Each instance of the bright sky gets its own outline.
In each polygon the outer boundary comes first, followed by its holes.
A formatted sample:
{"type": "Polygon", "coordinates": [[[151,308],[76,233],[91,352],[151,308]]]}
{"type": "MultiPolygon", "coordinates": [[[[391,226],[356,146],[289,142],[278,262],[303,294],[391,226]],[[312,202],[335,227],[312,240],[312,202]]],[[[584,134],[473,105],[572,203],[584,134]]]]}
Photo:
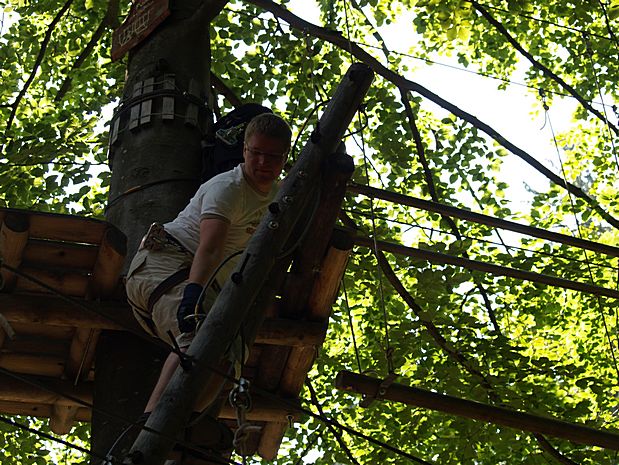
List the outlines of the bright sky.
{"type": "MultiPolygon", "coordinates": [[[[548,124],[544,124],[545,120],[543,112],[533,116],[532,112],[540,109],[536,91],[517,85],[509,85],[507,91],[498,90],[499,81],[462,70],[439,65],[428,65],[420,60],[408,59],[407,63],[413,71],[406,72],[405,77],[422,85],[431,91],[488,124],[513,143],[523,149],[558,174],[558,157],[548,124]]],[[[515,155],[510,154],[504,161],[503,180],[510,185],[509,196],[515,200],[529,196],[524,188],[524,183],[540,189],[547,185],[547,180],[515,155]]],[[[379,29],[388,49],[394,52],[408,53],[415,40],[415,35],[412,31],[412,12],[401,15],[396,23],[379,29]]],[[[575,107],[575,102],[571,98],[557,99],[553,103],[549,114],[555,133],[560,133],[569,127],[575,107]]],[[[320,24],[316,2],[312,0],[293,0],[290,4],[290,9],[303,18],[316,24],[320,24]]],[[[433,61],[461,68],[454,58],[438,56],[433,61]]],[[[445,111],[428,101],[427,108],[435,108],[439,116],[448,115],[445,111]]],[[[521,83],[525,80],[514,77],[512,81],[521,83]]]]}

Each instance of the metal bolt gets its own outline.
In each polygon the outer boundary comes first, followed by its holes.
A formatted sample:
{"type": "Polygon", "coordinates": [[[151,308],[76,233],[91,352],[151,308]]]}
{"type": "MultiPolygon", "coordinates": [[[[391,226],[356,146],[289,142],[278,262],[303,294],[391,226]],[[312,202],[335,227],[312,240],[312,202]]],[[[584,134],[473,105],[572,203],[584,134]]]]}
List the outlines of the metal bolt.
{"type": "Polygon", "coordinates": [[[279,223],[276,221],[270,221],[268,224],[268,228],[272,230],[274,230],[278,228],[279,227],[279,223]]]}
{"type": "Polygon", "coordinates": [[[293,202],[293,197],[289,195],[287,195],[283,197],[282,201],[287,205],[293,202]]]}

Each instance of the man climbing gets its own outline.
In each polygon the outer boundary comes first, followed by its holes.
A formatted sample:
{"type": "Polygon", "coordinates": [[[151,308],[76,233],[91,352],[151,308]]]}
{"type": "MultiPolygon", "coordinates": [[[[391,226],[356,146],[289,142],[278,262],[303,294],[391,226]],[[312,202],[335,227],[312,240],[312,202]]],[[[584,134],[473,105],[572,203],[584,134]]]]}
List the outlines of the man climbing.
{"type": "MultiPolygon", "coordinates": [[[[174,337],[182,350],[187,348],[194,336],[197,323],[213,303],[219,290],[235,268],[239,252],[244,248],[276,192],[278,180],[290,149],[291,131],[286,122],[276,115],[265,113],[255,117],[249,122],[245,131],[243,151],[244,163],[205,182],[176,219],[163,225],[151,226],[129,268],[126,285],[128,299],[138,320],[147,332],[172,345],[174,337]]],[[[165,362],[158,380],[145,408],[145,414],[150,413],[156,405],[179,363],[178,355],[171,353],[165,362]]],[[[219,378],[206,388],[200,403],[195,409],[199,411],[212,402],[219,391],[223,380],[219,378]]],[[[228,369],[234,360],[238,361],[240,354],[231,353],[223,363],[221,369],[228,369]]]]}

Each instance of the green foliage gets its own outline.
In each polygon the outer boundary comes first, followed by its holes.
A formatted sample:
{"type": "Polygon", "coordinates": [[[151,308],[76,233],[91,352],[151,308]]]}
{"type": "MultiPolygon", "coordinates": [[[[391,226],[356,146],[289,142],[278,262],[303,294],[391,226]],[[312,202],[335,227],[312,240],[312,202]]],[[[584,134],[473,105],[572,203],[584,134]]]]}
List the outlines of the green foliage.
{"type": "MultiPolygon", "coordinates": [[[[339,370],[368,371],[381,378],[387,374],[386,349],[391,349],[399,382],[473,400],[556,417],[598,428],[617,429],[617,372],[607,338],[617,351],[617,301],[395,255],[386,256],[392,268],[419,307],[411,309],[390,284],[369,248],[355,248],[344,281],[347,293],[338,296],[326,343],[310,375],[326,415],[435,464],[545,464],[553,461],[530,434],[401,404],[376,402],[368,409],[358,407],[360,398],[333,390],[333,379],[339,370]],[[483,284],[501,333],[496,331],[479,286],[483,284]],[[444,339],[440,343],[431,327],[444,339]]],[[[58,0],[0,2],[7,15],[0,36],[0,132],[0,205],[102,216],[111,174],[105,164],[107,133],[98,129],[103,107],[120,97],[126,60],[113,64],[109,57],[109,30],[79,68],[72,67],[105,14],[107,2],[74,1],[51,34],[44,57],[8,128],[11,107],[34,67],[49,24],[65,2],[58,0]],[[66,78],[72,78],[68,92],[57,101],[56,96],[66,78]]],[[[397,88],[383,78],[376,79],[346,142],[357,163],[354,181],[429,200],[433,191],[442,203],[614,245],[618,244],[619,234],[581,201],[553,184],[533,192],[525,205],[509,197],[512,179],[503,162],[512,155],[470,124],[437,110],[415,94],[409,96],[428,166],[423,164],[397,88]]],[[[274,105],[292,124],[298,137],[292,156],[297,155],[330,95],[351,60],[347,51],[291,27],[245,2],[231,2],[211,25],[213,70],[241,99],[274,105]]],[[[391,53],[386,59],[374,27],[388,25],[409,11],[416,40],[408,52],[426,59],[449,55],[463,67],[503,79],[524,79],[529,86],[544,89],[550,106],[566,91],[556,82],[523,59],[500,30],[492,26],[468,0],[358,0],[354,2],[318,1],[322,24],[352,40],[376,46],[367,53],[411,79],[411,63],[391,53]]],[[[537,239],[526,238],[466,221],[456,221],[457,227],[437,214],[348,194],[343,208],[364,234],[428,250],[608,287],[617,287],[617,259],[537,239]]],[[[615,30],[619,1],[606,2],[607,16],[597,2],[512,0],[482,2],[482,6],[537,60],[558,74],[585,99],[616,103],[619,74],[615,30]]],[[[572,129],[556,135],[562,159],[554,170],[595,198],[610,214],[619,215],[617,149],[606,125],[582,109],[577,109],[572,129]]],[[[305,444],[314,441],[319,463],[350,463],[332,433],[316,419],[306,418],[289,431],[277,464],[297,463],[305,444]]],[[[52,460],[48,447],[29,434],[0,425],[2,463],[46,463],[52,460]]],[[[409,463],[408,459],[346,434],[342,437],[359,463],[409,463]]],[[[616,464],[615,453],[548,438],[560,452],[578,464],[616,464]]],[[[80,426],[73,434],[87,441],[86,427],[80,426]]],[[[616,123],[611,107],[607,107],[610,122],[616,123]]],[[[306,405],[313,409],[307,392],[303,393],[306,405]]],[[[231,106],[221,97],[222,110],[231,106]]],[[[73,455],[67,463],[81,463],[73,455]]]]}

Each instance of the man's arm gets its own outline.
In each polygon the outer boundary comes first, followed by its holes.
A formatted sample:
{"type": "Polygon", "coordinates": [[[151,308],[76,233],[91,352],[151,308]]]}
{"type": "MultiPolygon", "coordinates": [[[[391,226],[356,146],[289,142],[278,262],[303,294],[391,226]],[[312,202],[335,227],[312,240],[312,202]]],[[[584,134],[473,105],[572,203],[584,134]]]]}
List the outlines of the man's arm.
{"type": "Polygon", "coordinates": [[[229,226],[228,222],[223,219],[215,218],[207,218],[200,221],[200,238],[198,247],[190,270],[189,281],[184,290],[183,297],[177,310],[177,316],[178,326],[181,332],[188,333],[194,330],[196,325],[196,319],[193,317],[196,305],[204,287],[212,276],[222,259],[224,245],[228,234],[229,226]]]}
{"type": "Polygon", "coordinates": [[[192,264],[189,276],[189,282],[197,283],[204,286],[214,273],[216,268],[223,258],[223,249],[228,234],[229,226],[228,222],[223,219],[215,218],[205,218],[200,223],[200,236],[199,245],[192,264]]]}

